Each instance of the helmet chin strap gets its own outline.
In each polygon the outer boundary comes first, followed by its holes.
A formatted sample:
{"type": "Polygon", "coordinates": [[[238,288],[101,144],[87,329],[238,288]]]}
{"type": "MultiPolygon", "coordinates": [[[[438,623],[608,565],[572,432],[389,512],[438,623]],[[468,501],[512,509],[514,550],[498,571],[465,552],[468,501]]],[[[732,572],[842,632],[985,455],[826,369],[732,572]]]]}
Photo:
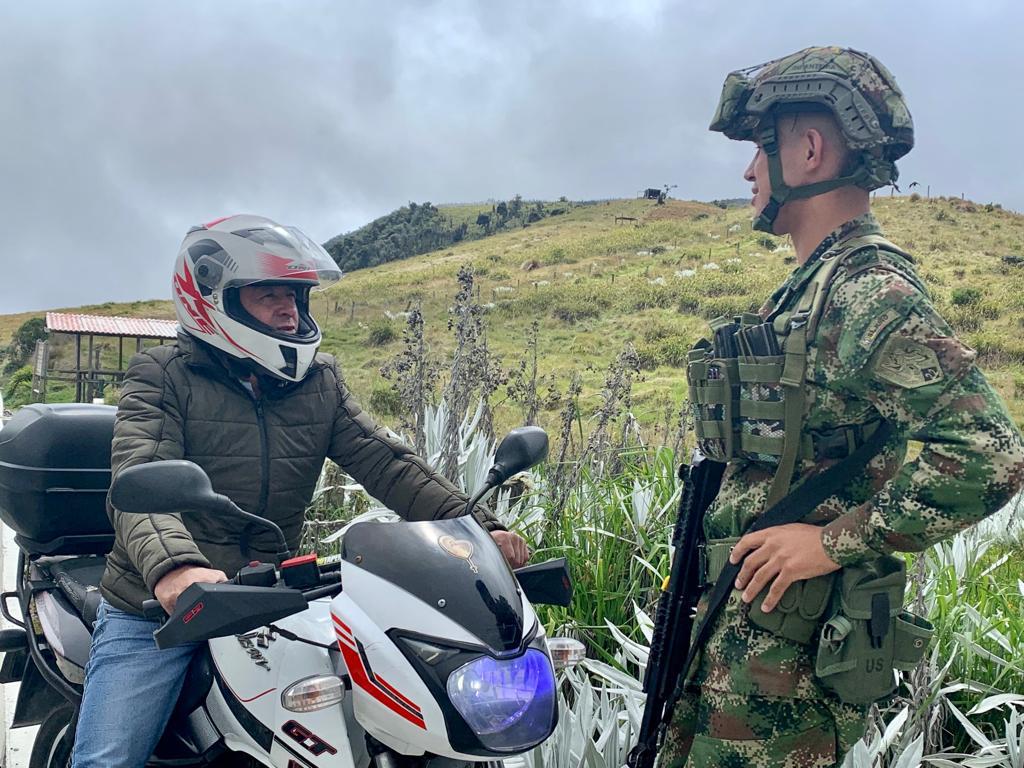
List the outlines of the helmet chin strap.
{"type": "Polygon", "coordinates": [[[752,226],[753,230],[774,234],[774,224],[783,205],[788,201],[813,197],[843,186],[851,185],[862,186],[870,177],[869,171],[862,161],[852,174],[795,187],[785,184],[776,128],[775,120],[770,120],[761,129],[759,135],[762,150],[767,157],[771,194],[768,202],[754,220],[752,226]]]}

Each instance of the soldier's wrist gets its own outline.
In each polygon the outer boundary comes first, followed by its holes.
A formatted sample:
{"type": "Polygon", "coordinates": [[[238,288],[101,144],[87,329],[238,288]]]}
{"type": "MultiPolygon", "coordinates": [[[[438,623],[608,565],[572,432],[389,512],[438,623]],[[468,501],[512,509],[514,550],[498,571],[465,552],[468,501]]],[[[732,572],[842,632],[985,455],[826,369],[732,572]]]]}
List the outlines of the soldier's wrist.
{"type": "Polygon", "coordinates": [[[822,544],[827,557],[842,567],[856,565],[877,557],[879,553],[871,546],[864,530],[864,523],[868,512],[864,506],[843,515],[823,527],[821,533],[822,544]]]}

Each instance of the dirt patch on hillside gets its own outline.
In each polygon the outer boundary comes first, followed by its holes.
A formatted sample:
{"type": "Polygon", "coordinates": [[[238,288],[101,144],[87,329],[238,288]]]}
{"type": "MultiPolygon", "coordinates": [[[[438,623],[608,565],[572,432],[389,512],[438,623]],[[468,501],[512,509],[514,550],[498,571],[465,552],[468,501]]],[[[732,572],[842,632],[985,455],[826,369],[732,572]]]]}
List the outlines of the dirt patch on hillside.
{"type": "Polygon", "coordinates": [[[675,200],[668,200],[662,205],[654,206],[643,218],[647,221],[693,219],[702,214],[709,216],[721,213],[722,209],[710,204],[695,202],[675,200]]]}

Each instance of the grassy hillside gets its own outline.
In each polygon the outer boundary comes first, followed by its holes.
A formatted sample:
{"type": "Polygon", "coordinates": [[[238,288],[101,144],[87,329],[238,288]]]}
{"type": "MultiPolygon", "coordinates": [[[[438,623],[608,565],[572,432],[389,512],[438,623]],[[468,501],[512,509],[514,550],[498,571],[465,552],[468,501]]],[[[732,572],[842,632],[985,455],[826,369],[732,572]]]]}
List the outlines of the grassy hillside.
{"type": "MultiPolygon", "coordinates": [[[[707,318],[756,308],[795,265],[787,242],[750,231],[749,210],[678,201],[659,206],[650,201],[628,200],[574,207],[562,215],[448,249],[347,274],[337,286],[314,297],[314,310],[325,329],[324,349],[338,355],[351,387],[367,403],[374,390],[386,387],[378,369],[400,352],[403,322],[386,318],[421,302],[428,341],[436,358],[446,359],[453,345],[447,323],[459,268],[468,264],[474,269],[480,302],[485,305],[488,343],[507,368],[518,367],[532,320],[539,321],[539,369],[563,391],[574,370],[583,375],[583,408],[593,410],[606,368],[628,341],[636,346],[644,372],[633,390],[633,411],[644,425],[663,423],[684,397],[682,361],[687,346],[704,333],[707,318]]],[[[1024,216],[964,201],[879,197],[874,209],[890,238],[917,255],[922,274],[942,312],[979,354],[980,363],[1008,402],[1018,422],[1024,423],[1024,222],[1024,216]]],[[[96,313],[171,316],[169,303],[149,302],[81,308],[96,313]]],[[[30,315],[0,316],[0,339],[5,339],[30,315]]],[[[499,426],[508,426],[520,419],[517,409],[508,404],[499,413],[499,426]]],[[[553,413],[540,418],[550,424],[553,413]]]]}

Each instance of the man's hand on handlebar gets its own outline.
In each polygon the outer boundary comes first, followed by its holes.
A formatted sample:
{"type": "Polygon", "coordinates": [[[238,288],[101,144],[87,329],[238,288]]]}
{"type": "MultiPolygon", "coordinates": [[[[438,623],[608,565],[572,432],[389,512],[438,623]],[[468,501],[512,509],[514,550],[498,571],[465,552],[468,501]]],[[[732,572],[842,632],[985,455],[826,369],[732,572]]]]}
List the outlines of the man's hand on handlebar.
{"type": "Polygon", "coordinates": [[[529,549],[524,539],[517,534],[507,531],[494,531],[490,534],[500,548],[503,555],[513,569],[523,567],[527,562],[530,555],[529,549]]]}
{"type": "Polygon", "coordinates": [[[177,568],[164,575],[157,583],[154,590],[154,595],[167,614],[171,614],[181,593],[193,583],[218,583],[228,581],[227,576],[223,571],[190,565],[177,568]]]}

